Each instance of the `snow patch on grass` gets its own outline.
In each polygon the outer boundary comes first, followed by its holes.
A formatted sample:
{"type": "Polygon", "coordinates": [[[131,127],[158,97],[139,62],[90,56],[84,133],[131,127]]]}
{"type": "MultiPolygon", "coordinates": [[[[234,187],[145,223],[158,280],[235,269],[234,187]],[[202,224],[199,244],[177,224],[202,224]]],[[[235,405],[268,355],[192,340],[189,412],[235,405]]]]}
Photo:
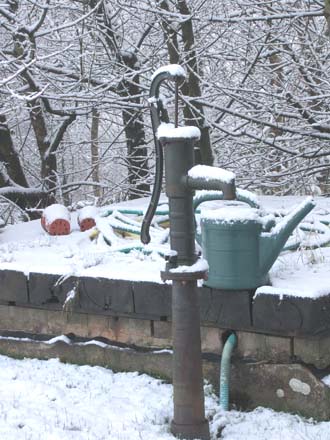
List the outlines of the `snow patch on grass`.
{"type": "MultiPolygon", "coordinates": [[[[44,361],[33,359],[16,360],[0,355],[0,440],[166,440],[175,440],[170,431],[170,423],[173,411],[172,401],[173,397],[172,386],[144,374],[134,373],[115,373],[105,368],[64,364],[55,359],[44,361]]],[[[225,411],[220,410],[217,397],[213,393],[211,385],[204,385],[206,414],[210,421],[211,440],[216,440],[220,435],[223,440],[318,440],[330,440],[330,422],[317,423],[294,415],[280,413],[264,408],[258,408],[251,412],[225,411]]]]}

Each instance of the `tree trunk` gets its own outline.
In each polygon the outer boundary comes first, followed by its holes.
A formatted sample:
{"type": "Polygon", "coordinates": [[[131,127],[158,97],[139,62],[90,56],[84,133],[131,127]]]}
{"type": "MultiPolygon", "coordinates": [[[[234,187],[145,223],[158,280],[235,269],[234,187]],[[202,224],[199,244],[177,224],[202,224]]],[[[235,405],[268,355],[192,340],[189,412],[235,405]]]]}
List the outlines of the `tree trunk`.
{"type": "MultiPolygon", "coordinates": [[[[122,113],[127,146],[128,179],[130,184],[129,193],[129,199],[133,199],[145,196],[150,192],[150,185],[146,181],[149,175],[147,149],[145,145],[145,135],[143,118],[141,112],[132,108],[125,108],[122,113]]],[[[139,76],[138,74],[129,81],[124,81],[121,94],[128,97],[130,102],[140,104],[140,99],[138,96],[140,92],[139,83],[139,76]]],[[[129,60],[122,60],[131,70],[136,68],[137,60],[135,56],[131,55],[129,60]]]]}
{"type": "MultiPolygon", "coordinates": [[[[201,97],[198,62],[195,47],[193,24],[191,18],[180,22],[181,31],[184,49],[183,51],[184,59],[180,60],[180,51],[176,32],[171,25],[171,20],[167,15],[162,18],[162,27],[166,40],[169,56],[169,60],[171,64],[182,63],[188,67],[188,80],[182,86],[181,90],[184,95],[190,97],[201,97]]],[[[213,165],[213,156],[209,128],[206,124],[203,106],[198,103],[194,103],[194,108],[190,105],[185,105],[183,110],[186,125],[190,125],[197,126],[201,132],[201,140],[196,144],[200,156],[197,161],[207,165],[213,165]]],[[[185,0],[178,0],[177,4],[177,8],[181,15],[190,15],[190,10],[185,0]]],[[[170,12],[167,0],[161,0],[158,6],[167,12],[170,12]]]]}
{"type": "Polygon", "coordinates": [[[326,33],[327,36],[330,36],[330,0],[325,0],[324,13],[325,18],[327,22],[327,26],[326,33]]]}
{"type": "Polygon", "coordinates": [[[46,123],[40,101],[36,100],[28,103],[31,123],[33,128],[41,160],[41,176],[45,190],[52,190],[56,185],[57,164],[55,155],[51,153],[50,148],[50,140],[48,135],[46,123]]]}
{"type": "Polygon", "coordinates": [[[11,134],[7,124],[5,115],[0,114],[0,160],[4,165],[8,174],[8,176],[14,183],[23,187],[29,187],[23,170],[20,161],[19,157],[13,145],[11,134]]]}
{"type": "Polygon", "coordinates": [[[147,149],[146,147],[144,126],[142,114],[138,107],[141,103],[141,99],[139,96],[141,92],[139,85],[140,80],[138,72],[140,68],[135,52],[126,51],[121,51],[120,44],[117,32],[113,31],[111,20],[103,3],[99,9],[98,14],[100,18],[99,22],[110,52],[116,61],[116,67],[126,72],[131,78],[128,80],[123,80],[118,87],[118,94],[126,98],[129,103],[137,104],[137,109],[131,106],[123,110],[122,114],[124,126],[124,132],[126,137],[127,153],[128,180],[130,186],[128,192],[128,199],[134,199],[143,196],[150,192],[150,185],[145,182],[149,174],[147,149]]]}
{"type": "MultiPolygon", "coordinates": [[[[180,26],[181,24],[182,37],[184,45],[184,52],[189,71],[188,76],[188,83],[184,83],[183,93],[191,97],[201,97],[201,92],[199,76],[200,75],[197,56],[195,47],[194,33],[192,19],[181,21],[180,26]]],[[[195,104],[195,108],[188,106],[185,107],[185,117],[188,123],[197,126],[201,132],[201,138],[199,144],[202,164],[213,165],[213,158],[212,149],[209,131],[209,128],[206,124],[203,106],[199,104],[195,104]]],[[[188,6],[186,0],[178,0],[178,9],[181,14],[186,15],[190,15],[190,11],[188,6]]]]}
{"type": "MultiPolygon", "coordinates": [[[[0,196],[12,202],[24,210],[31,208],[47,206],[48,203],[54,203],[54,198],[45,191],[41,190],[35,190],[34,188],[30,188],[21,165],[19,157],[13,145],[11,134],[6,122],[6,118],[4,115],[0,115],[0,160],[3,164],[5,168],[0,174],[0,196]]],[[[31,219],[40,217],[38,213],[33,213],[29,215],[31,219]]]]}

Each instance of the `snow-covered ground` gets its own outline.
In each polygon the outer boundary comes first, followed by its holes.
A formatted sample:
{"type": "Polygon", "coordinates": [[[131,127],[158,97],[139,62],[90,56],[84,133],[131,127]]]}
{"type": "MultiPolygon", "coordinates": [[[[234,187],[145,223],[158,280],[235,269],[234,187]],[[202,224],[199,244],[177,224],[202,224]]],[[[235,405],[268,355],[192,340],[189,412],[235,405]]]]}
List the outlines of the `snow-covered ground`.
{"type": "MultiPolygon", "coordinates": [[[[80,366],[64,364],[55,359],[44,361],[32,359],[16,360],[0,355],[0,440],[175,440],[170,432],[169,425],[172,415],[172,386],[144,374],[132,373],[114,373],[110,370],[100,367],[80,366]]],[[[206,412],[209,419],[212,440],[219,438],[226,440],[330,440],[330,422],[318,423],[292,415],[275,412],[269,409],[259,408],[251,412],[223,411],[219,409],[218,402],[210,386],[205,385],[206,412]]]]}
{"type": "MultiPolygon", "coordinates": [[[[165,232],[158,227],[153,228],[151,244],[143,247],[138,237],[124,238],[115,236],[107,223],[107,218],[100,219],[98,224],[105,234],[109,234],[114,243],[111,247],[102,239],[90,240],[90,231],[80,232],[77,222],[76,215],[72,215],[71,227],[72,233],[67,236],[50,236],[43,230],[39,220],[6,227],[0,235],[0,269],[10,269],[22,271],[27,274],[31,272],[49,273],[101,277],[116,279],[162,282],[160,278],[160,271],[164,269],[164,260],[157,251],[165,252],[169,250],[169,244],[160,244],[165,232]],[[115,250],[130,245],[150,251],[147,255],[139,249],[126,254],[115,250]]],[[[330,247],[321,247],[316,249],[282,253],[271,270],[271,277],[272,285],[303,296],[315,297],[329,293],[330,247]]],[[[330,200],[325,198],[317,198],[317,207],[309,214],[307,221],[323,228],[323,233],[301,232],[304,243],[318,243],[330,234],[330,226],[320,225],[319,219],[330,221],[330,200]]],[[[261,197],[261,203],[267,212],[287,213],[302,201],[302,197],[261,197]]],[[[144,198],[136,201],[120,204],[117,208],[125,208],[146,210],[147,202],[144,198]]],[[[133,228],[139,227],[139,223],[131,216],[125,216],[130,218],[133,228]]],[[[118,222],[122,224],[120,219],[112,218],[112,224],[118,222]]],[[[210,207],[215,206],[219,202],[208,202],[210,207]]],[[[296,240],[294,235],[291,240],[296,240]]]]}

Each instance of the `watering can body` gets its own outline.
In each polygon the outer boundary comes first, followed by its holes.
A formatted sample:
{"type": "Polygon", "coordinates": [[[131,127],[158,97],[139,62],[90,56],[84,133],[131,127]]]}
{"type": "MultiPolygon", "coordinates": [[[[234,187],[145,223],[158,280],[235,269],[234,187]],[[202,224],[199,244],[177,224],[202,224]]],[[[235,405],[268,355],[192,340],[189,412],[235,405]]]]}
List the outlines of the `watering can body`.
{"type": "Polygon", "coordinates": [[[256,287],[268,283],[265,274],[260,274],[260,263],[259,240],[261,232],[261,224],[255,221],[248,221],[222,222],[204,218],[201,223],[202,233],[202,239],[203,257],[208,261],[209,267],[208,279],[203,283],[210,287],[224,289],[247,289],[256,287]]]}
{"type": "Polygon", "coordinates": [[[258,210],[235,208],[231,210],[221,209],[211,212],[206,212],[201,219],[202,244],[203,256],[207,259],[209,266],[208,280],[204,282],[205,286],[221,289],[231,290],[242,289],[253,289],[269,283],[268,272],[278,257],[290,235],[299,223],[315,206],[314,202],[308,198],[278,224],[266,233],[263,229],[263,218],[258,214],[258,210]]]}

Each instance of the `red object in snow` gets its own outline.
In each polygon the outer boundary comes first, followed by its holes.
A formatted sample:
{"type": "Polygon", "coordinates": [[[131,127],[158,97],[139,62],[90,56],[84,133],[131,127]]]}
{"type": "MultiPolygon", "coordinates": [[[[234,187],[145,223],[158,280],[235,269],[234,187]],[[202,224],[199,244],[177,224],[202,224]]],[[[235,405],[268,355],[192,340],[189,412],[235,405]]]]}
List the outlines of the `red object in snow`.
{"type": "Polygon", "coordinates": [[[71,230],[70,221],[70,214],[66,207],[62,205],[58,204],[53,204],[46,208],[43,212],[41,219],[41,224],[43,228],[48,234],[53,235],[66,235],[70,234],[71,230]]]}
{"type": "Polygon", "coordinates": [[[78,222],[79,224],[80,230],[83,232],[92,228],[96,225],[94,218],[86,218],[78,222]]]}
{"type": "Polygon", "coordinates": [[[95,218],[97,214],[97,209],[93,206],[86,206],[79,211],[78,216],[78,223],[81,231],[83,232],[92,228],[96,225],[95,218]]]}

